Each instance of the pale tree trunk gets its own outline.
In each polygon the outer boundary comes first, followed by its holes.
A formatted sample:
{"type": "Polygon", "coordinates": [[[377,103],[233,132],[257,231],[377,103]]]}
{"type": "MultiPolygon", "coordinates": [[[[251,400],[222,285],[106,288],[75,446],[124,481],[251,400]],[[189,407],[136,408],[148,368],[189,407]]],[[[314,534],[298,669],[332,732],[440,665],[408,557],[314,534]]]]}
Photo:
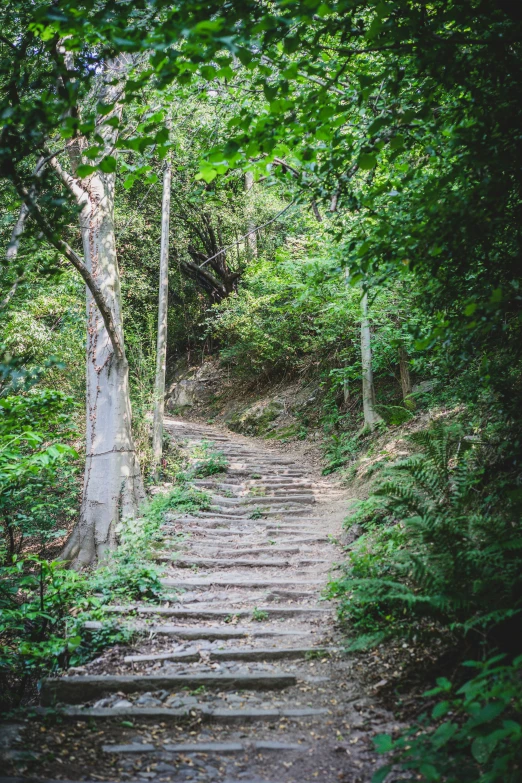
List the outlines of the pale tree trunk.
{"type": "Polygon", "coordinates": [[[411,396],[412,388],[409,367],[409,361],[407,353],[402,343],[399,346],[399,363],[400,377],[403,400],[405,401],[411,396]]]}
{"type": "MultiPolygon", "coordinates": [[[[17,257],[21,238],[24,231],[26,222],[30,212],[29,206],[23,201],[20,207],[19,215],[11,233],[11,237],[6,252],[6,263],[15,265],[17,257]]],[[[24,281],[25,277],[24,271],[14,282],[7,294],[0,303],[0,310],[6,308],[15,294],[20,283],[24,281]]],[[[33,172],[33,177],[36,179],[41,177],[45,169],[44,159],[40,158],[33,172]]],[[[29,192],[33,199],[36,195],[36,187],[34,182],[29,192]]]]}
{"type": "Polygon", "coordinates": [[[256,258],[258,253],[257,242],[257,236],[254,230],[256,226],[252,214],[252,189],[254,184],[253,173],[248,171],[245,172],[244,185],[246,196],[246,204],[248,217],[247,224],[247,237],[246,239],[247,255],[249,259],[256,258]]]}
{"type": "MultiPolygon", "coordinates": [[[[101,292],[112,322],[110,334],[107,328],[107,317],[103,317],[91,291],[87,287],[86,459],[82,502],[79,520],[63,553],[64,559],[73,560],[75,567],[82,567],[100,559],[117,545],[118,526],[121,521],[136,516],[139,504],[145,497],[140,468],[132,436],[128,365],[124,350],[120,281],[116,252],[114,213],[115,174],[96,172],[85,180],[71,179],[69,186],[81,206],[80,221],[85,265],[101,292]]],[[[121,84],[108,86],[102,93],[101,99],[110,104],[121,91],[121,84]]],[[[114,149],[115,133],[110,126],[105,134],[101,129],[107,149],[114,149]]],[[[74,162],[77,150],[71,150],[70,158],[74,174],[74,162]]],[[[114,63],[109,66],[112,76],[120,65],[114,63]]],[[[67,183],[68,175],[61,171],[62,180],[67,183]]],[[[54,160],[52,164],[57,171],[60,165],[54,160]]]]}
{"type": "Polygon", "coordinates": [[[170,154],[166,161],[163,180],[160,262],[158,314],[156,369],[154,397],[153,434],[153,460],[155,475],[158,479],[159,466],[162,458],[163,442],[163,428],[166,364],[168,306],[168,264],[169,242],[171,185],[172,170],[170,154]]]}
{"type": "Polygon", "coordinates": [[[362,367],[362,389],[364,420],[365,426],[372,430],[382,419],[377,412],[375,408],[375,392],[372,365],[371,338],[370,326],[368,316],[368,305],[367,292],[362,296],[361,305],[361,345],[362,367]]]}

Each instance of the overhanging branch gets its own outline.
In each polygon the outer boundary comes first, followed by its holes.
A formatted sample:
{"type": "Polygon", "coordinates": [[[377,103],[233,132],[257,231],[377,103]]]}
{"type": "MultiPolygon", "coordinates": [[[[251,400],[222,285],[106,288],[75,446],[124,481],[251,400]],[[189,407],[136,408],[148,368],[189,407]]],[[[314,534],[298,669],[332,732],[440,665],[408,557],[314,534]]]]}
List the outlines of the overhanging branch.
{"type": "Polygon", "coordinates": [[[85,264],[69,244],[59,237],[48,224],[32,196],[23,185],[14,171],[11,171],[12,176],[17,192],[27,206],[31,215],[48,241],[71,263],[81,276],[92,295],[101,315],[115,353],[120,360],[124,360],[125,356],[122,341],[113,318],[112,312],[104,297],[101,289],[85,264]]]}

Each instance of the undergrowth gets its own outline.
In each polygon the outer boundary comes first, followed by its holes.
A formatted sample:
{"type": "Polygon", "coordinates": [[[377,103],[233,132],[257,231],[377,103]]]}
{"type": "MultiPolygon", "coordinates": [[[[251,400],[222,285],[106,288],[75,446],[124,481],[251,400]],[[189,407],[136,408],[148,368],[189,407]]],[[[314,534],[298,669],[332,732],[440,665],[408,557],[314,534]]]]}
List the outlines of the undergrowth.
{"type": "Polygon", "coordinates": [[[4,561],[0,583],[0,688],[1,692],[0,711],[11,710],[33,698],[38,680],[68,667],[86,663],[108,646],[129,642],[133,634],[129,630],[114,623],[105,623],[100,630],[87,630],[84,623],[89,620],[105,620],[103,606],[114,599],[157,601],[162,598],[161,569],[153,561],[155,548],[161,541],[160,527],[167,512],[187,512],[209,507],[208,496],[183,483],[166,494],[158,494],[143,507],[141,518],[121,523],[119,531],[120,545],[96,570],[82,573],[68,570],[63,562],[46,560],[32,555],[7,557],[4,561]]]}
{"type": "Polygon", "coordinates": [[[438,426],[409,436],[413,454],[380,471],[372,496],[361,502],[346,524],[359,524],[364,532],[349,548],[342,576],[329,584],[329,596],[339,599],[339,617],[351,636],[350,649],[367,649],[394,637],[415,642],[441,639],[454,645],[457,656],[460,641],[464,639],[478,660],[465,662],[475,675],[454,685],[443,676],[427,697],[445,696],[428,714],[423,714],[415,725],[395,739],[387,735],[377,739],[378,750],[392,753],[393,762],[376,773],[373,781],[383,781],[394,764],[417,774],[416,779],[452,783],[515,783],[519,778],[522,729],[516,717],[522,703],[521,662],[518,632],[522,608],[522,539],[517,494],[504,491],[512,479],[492,472],[488,444],[476,436],[467,436],[458,427],[438,426]]]}

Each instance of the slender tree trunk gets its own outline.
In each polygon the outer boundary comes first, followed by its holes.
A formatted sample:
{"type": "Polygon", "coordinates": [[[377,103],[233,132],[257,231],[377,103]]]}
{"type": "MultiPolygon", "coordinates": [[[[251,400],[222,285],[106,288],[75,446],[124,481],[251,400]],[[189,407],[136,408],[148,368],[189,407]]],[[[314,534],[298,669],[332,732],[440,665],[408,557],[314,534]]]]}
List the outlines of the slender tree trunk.
{"type": "Polygon", "coordinates": [[[170,157],[167,157],[163,181],[160,262],[158,314],[156,368],[154,398],[153,439],[153,460],[156,478],[162,454],[166,362],[168,301],[168,265],[170,214],[171,180],[172,172],[170,157]]]}
{"type": "MultiPolygon", "coordinates": [[[[100,312],[89,290],[87,290],[87,376],[86,409],[87,418],[86,455],[83,495],[79,521],[63,554],[64,559],[74,559],[76,567],[81,567],[101,558],[117,545],[117,528],[120,521],[137,515],[139,503],[145,498],[142,479],[132,435],[128,364],[124,354],[120,356],[115,352],[100,312]]],[[[85,264],[102,289],[123,345],[121,295],[114,226],[114,174],[99,174],[91,175],[88,182],[88,199],[81,212],[80,219],[85,264]]]]}
{"type": "Polygon", "coordinates": [[[383,421],[375,409],[375,391],[373,378],[371,344],[371,334],[368,316],[368,308],[367,293],[362,297],[361,306],[362,313],[361,322],[361,345],[362,367],[362,389],[364,420],[366,426],[372,431],[378,422],[383,421]]]}
{"type": "MultiPolygon", "coordinates": [[[[101,292],[103,300],[100,304],[110,310],[112,336],[89,287],[86,299],[87,318],[86,419],[86,459],[82,502],[79,520],[62,554],[63,559],[72,560],[75,567],[82,567],[102,558],[107,552],[116,548],[119,523],[137,515],[139,505],[145,496],[140,468],[132,436],[129,372],[124,346],[120,281],[116,250],[114,215],[115,174],[97,171],[81,182],[61,172],[62,178],[81,205],[80,222],[85,265],[101,292]]],[[[106,81],[102,83],[99,100],[111,105],[119,98],[127,63],[116,60],[108,64],[106,81]],[[115,74],[122,79],[118,83],[114,78],[115,74]]],[[[100,125],[100,132],[108,152],[113,152],[117,133],[110,125],[100,125]]],[[[72,144],[69,153],[74,175],[81,156],[80,145],[72,144]]]]}
{"type": "Polygon", "coordinates": [[[407,399],[411,393],[412,389],[409,367],[409,361],[407,353],[403,345],[399,344],[399,361],[400,377],[403,400],[407,399]]]}
{"type": "Polygon", "coordinates": [[[257,242],[257,236],[254,230],[256,226],[252,214],[252,196],[251,192],[254,182],[252,172],[245,172],[244,186],[246,197],[246,202],[248,218],[247,223],[247,231],[248,235],[246,240],[247,252],[248,259],[256,258],[258,253],[257,242]]]}

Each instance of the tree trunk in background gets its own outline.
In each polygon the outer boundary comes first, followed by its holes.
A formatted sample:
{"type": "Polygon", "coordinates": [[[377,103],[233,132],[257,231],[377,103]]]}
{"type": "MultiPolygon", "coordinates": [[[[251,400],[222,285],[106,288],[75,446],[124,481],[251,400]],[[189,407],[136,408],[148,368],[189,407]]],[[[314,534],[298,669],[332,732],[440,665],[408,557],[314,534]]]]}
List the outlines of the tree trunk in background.
{"type": "MultiPolygon", "coordinates": [[[[124,350],[121,293],[115,241],[114,204],[115,174],[97,171],[84,180],[72,178],[69,186],[81,205],[80,222],[85,264],[101,290],[105,301],[110,309],[121,349],[116,351],[101,314],[89,289],[87,289],[86,458],[83,494],[79,520],[62,554],[63,559],[72,560],[75,567],[82,567],[100,559],[117,545],[117,529],[120,521],[136,516],[139,505],[145,496],[140,468],[135,449],[131,426],[131,409],[128,365],[124,350]]],[[[112,105],[121,91],[122,82],[115,83],[114,74],[122,75],[127,66],[125,62],[114,61],[107,66],[107,79],[101,86],[99,101],[112,105]]],[[[99,131],[104,140],[106,150],[113,151],[117,132],[102,122],[99,131]]],[[[69,151],[73,174],[81,157],[80,145],[73,143],[69,151]]]]}
{"type": "Polygon", "coordinates": [[[372,365],[371,340],[370,324],[368,318],[368,306],[367,293],[365,293],[361,301],[361,309],[362,313],[361,322],[361,345],[362,367],[362,389],[364,420],[365,426],[373,430],[378,422],[383,421],[375,409],[375,394],[372,365]]]}
{"type": "Polygon", "coordinates": [[[252,172],[245,172],[244,185],[246,196],[246,206],[248,218],[247,223],[247,233],[253,231],[248,236],[246,240],[247,252],[248,259],[256,258],[258,253],[257,244],[257,238],[256,234],[253,230],[255,229],[255,222],[252,215],[251,202],[252,200],[250,194],[254,181],[252,172]]]}
{"type": "Polygon", "coordinates": [[[162,455],[166,362],[167,336],[168,297],[168,265],[171,185],[172,169],[170,155],[166,162],[163,180],[160,261],[157,341],[156,370],[154,400],[153,437],[153,461],[155,474],[157,478],[162,455]]]}
{"type": "Polygon", "coordinates": [[[402,344],[399,345],[399,361],[400,377],[403,400],[407,399],[411,393],[412,389],[409,367],[409,359],[406,351],[402,344]]]}

